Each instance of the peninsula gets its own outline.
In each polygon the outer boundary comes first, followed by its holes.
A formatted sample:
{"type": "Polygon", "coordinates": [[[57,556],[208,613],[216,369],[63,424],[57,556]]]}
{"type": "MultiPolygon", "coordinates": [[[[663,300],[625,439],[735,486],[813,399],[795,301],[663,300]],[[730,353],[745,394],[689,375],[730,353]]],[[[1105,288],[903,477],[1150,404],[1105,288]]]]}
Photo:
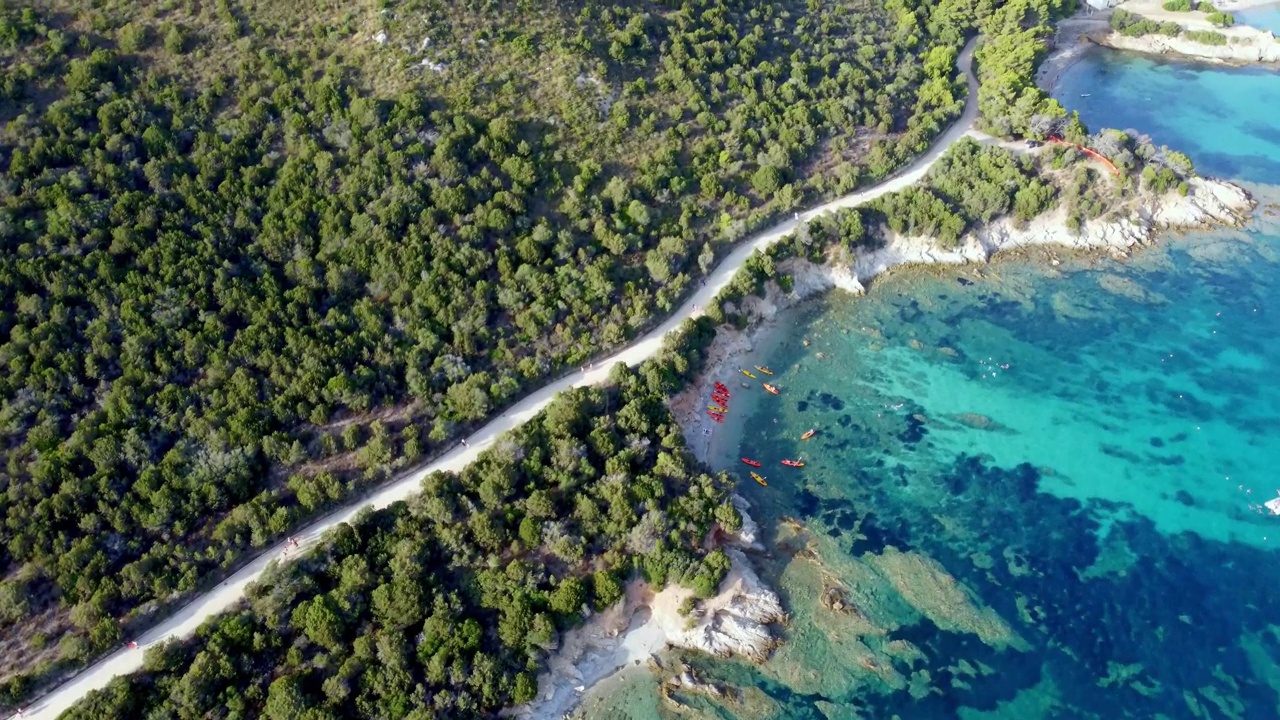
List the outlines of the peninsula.
{"type": "Polygon", "coordinates": [[[1087,35],[1092,41],[1109,47],[1152,55],[1164,55],[1229,64],[1272,64],[1280,62],[1280,43],[1272,32],[1237,23],[1229,10],[1265,3],[1260,0],[1239,0],[1233,3],[1198,2],[1191,0],[1125,0],[1092,13],[1094,20],[1106,19],[1109,23],[1108,29],[1097,29],[1087,35]]]}

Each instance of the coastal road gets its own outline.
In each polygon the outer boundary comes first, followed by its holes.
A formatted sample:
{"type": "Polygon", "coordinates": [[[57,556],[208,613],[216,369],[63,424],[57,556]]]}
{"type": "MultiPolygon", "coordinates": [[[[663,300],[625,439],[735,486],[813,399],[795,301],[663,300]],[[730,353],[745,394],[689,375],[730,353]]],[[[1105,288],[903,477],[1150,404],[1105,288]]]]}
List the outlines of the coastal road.
{"type": "MultiPolygon", "coordinates": [[[[696,317],[730,281],[751,253],[766,249],[811,219],[843,209],[851,208],[917,183],[948,147],[966,135],[984,137],[972,129],[977,116],[977,83],[971,69],[975,40],[967,44],[957,58],[957,67],[966,77],[968,92],[962,116],[934,142],[926,153],[878,185],[830,201],[762,231],[743,241],[719,263],[700,289],[659,326],[629,346],[595,364],[590,370],[556,380],[531,394],[480,429],[462,445],[428,465],[405,475],[375,494],[321,518],[293,535],[302,548],[290,551],[295,556],[318,541],[325,532],[367,508],[380,509],[418,494],[422,478],[436,470],[459,471],[474,460],[480,452],[504,433],[524,423],[546,407],[557,394],[575,387],[606,382],[611,367],[620,362],[634,366],[658,354],[665,336],[690,317],[696,317]]],[[[145,648],[172,639],[191,635],[205,620],[230,608],[244,597],[247,584],[259,578],[274,562],[287,560],[284,543],[268,549],[214,589],[201,595],[137,639],[138,649],[123,649],[103,659],[32,704],[22,717],[28,719],[53,720],[90,692],[105,687],[113,678],[140,670],[145,648]]]]}

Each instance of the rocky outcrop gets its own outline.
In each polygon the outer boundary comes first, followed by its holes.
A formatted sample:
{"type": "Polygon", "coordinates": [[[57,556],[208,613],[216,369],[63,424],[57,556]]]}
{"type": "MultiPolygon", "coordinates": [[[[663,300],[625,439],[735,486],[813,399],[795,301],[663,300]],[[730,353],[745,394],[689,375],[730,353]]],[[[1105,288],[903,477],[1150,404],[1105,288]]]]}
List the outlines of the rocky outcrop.
{"type": "Polygon", "coordinates": [[[833,263],[820,265],[801,258],[789,258],[778,265],[778,272],[791,276],[792,282],[791,301],[801,300],[832,289],[839,289],[856,294],[862,293],[864,288],[850,267],[846,264],[833,263]]]}
{"type": "MultiPolygon", "coordinates": [[[[1114,32],[1094,38],[1096,42],[1109,47],[1154,55],[1170,55],[1231,64],[1257,64],[1280,63],[1280,44],[1271,32],[1247,28],[1253,32],[1246,34],[1233,34],[1226,45],[1210,45],[1198,42],[1182,36],[1172,37],[1155,34],[1132,37],[1114,32]]],[[[1246,29],[1237,27],[1237,31],[1246,29]]]]}
{"type": "Polygon", "coordinates": [[[733,543],[753,549],[764,549],[759,540],[759,526],[747,511],[750,507],[750,503],[740,495],[735,493],[731,497],[732,504],[737,509],[742,520],[741,528],[732,536],[733,543]]]}
{"type": "Polygon", "coordinates": [[[776,593],[763,584],[741,551],[735,548],[724,548],[732,564],[717,596],[696,605],[689,617],[690,621],[685,627],[668,629],[668,641],[675,646],[704,652],[723,657],[740,656],[757,661],[764,661],[778,642],[770,628],[771,624],[785,622],[787,616],[776,593]]]}
{"type": "Polygon", "coordinates": [[[565,633],[560,649],[548,655],[548,670],[540,676],[537,700],[502,711],[504,717],[529,718],[560,717],[577,705],[583,692],[621,669],[653,657],[665,647],[678,647],[723,656],[739,656],[762,662],[779,642],[769,625],[787,620],[779,597],[760,580],[741,548],[759,547],[759,527],[747,511],[751,505],[743,498],[734,494],[732,501],[744,521],[739,531],[727,536],[727,545],[722,548],[732,563],[715,596],[694,604],[691,613],[682,612],[693,592],[672,584],[655,593],[640,579],[628,584],[625,597],[611,607],[588,618],[584,624],[565,633]]]}
{"type": "Polygon", "coordinates": [[[661,691],[662,698],[677,708],[686,707],[672,697],[671,693],[677,691],[701,693],[717,699],[724,699],[730,695],[730,690],[718,684],[702,680],[692,668],[682,665],[680,674],[671,678],[664,682],[661,691]]]}
{"type": "Polygon", "coordinates": [[[1190,178],[1187,195],[1171,192],[1158,196],[1147,196],[1118,211],[1126,214],[1112,219],[1086,221],[1077,231],[1069,228],[1067,210],[1060,208],[1021,226],[1008,218],[998,220],[965,235],[955,248],[941,248],[932,237],[905,237],[891,233],[885,247],[859,256],[853,265],[853,274],[862,284],[893,266],[904,264],[960,264],[987,261],[998,252],[1028,246],[1059,246],[1074,249],[1101,249],[1121,253],[1135,246],[1150,242],[1161,228],[1188,228],[1241,223],[1255,203],[1244,189],[1231,183],[1206,178],[1190,178]]]}

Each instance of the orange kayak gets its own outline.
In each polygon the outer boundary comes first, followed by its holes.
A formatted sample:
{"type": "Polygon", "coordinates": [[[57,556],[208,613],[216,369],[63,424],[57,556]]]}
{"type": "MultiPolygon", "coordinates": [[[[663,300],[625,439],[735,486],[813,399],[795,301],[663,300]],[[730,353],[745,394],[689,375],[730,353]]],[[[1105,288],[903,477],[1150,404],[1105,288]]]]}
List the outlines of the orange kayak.
{"type": "Polygon", "coordinates": [[[781,461],[782,465],[790,467],[802,467],[806,464],[802,461],[794,461],[789,459],[785,459],[781,461]]]}
{"type": "Polygon", "coordinates": [[[743,463],[753,467],[757,467],[757,468],[761,467],[761,463],[757,461],[743,457],[745,458],[741,458],[743,463]]]}
{"type": "Polygon", "coordinates": [[[800,440],[806,440],[814,436],[816,432],[816,429],[811,429],[806,432],[801,436],[800,440]]]}
{"type": "Polygon", "coordinates": [[[753,479],[761,485],[767,487],[767,483],[765,479],[755,472],[751,472],[750,474],[753,479]]]}
{"type": "Polygon", "coordinates": [[[778,395],[779,393],[778,389],[772,385],[764,382],[763,386],[765,390],[774,395],[778,395]]]}

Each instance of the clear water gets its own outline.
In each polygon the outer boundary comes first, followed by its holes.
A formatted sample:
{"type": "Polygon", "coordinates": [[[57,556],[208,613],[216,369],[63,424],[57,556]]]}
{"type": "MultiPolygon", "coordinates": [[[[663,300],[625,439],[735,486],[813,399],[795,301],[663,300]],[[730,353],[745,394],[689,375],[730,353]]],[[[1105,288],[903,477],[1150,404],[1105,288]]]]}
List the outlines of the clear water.
{"type": "Polygon", "coordinates": [[[1275,34],[1280,34],[1280,4],[1272,4],[1233,11],[1232,12],[1237,24],[1246,25],[1269,31],[1275,34]]]}
{"type": "MultiPolygon", "coordinates": [[[[706,678],[727,688],[724,697],[672,692],[684,711],[654,700],[654,678],[621,680],[582,709],[589,717],[828,718],[1277,718],[1280,711],[1280,521],[1257,508],[1280,488],[1280,310],[1280,221],[1263,211],[1251,227],[1174,237],[1125,264],[1082,256],[1052,268],[1038,253],[980,268],[907,270],[877,281],[865,299],[834,295],[791,311],[754,363],[771,365],[782,395],[734,399],[745,429],[717,462],[737,473],[742,454],[762,460],[771,485],[741,484],[768,533],[770,552],[756,561],[792,612],[785,643],[764,666],[684,656],[706,678]],[[824,589],[841,588],[844,610],[820,601],[824,589]],[[778,465],[786,457],[806,459],[799,471],[778,465]],[[811,441],[797,439],[811,426],[819,431],[811,441]]],[[[1280,91],[1274,78],[1249,71],[1178,67],[1113,55],[1095,55],[1068,72],[1057,93],[1093,126],[1140,127],[1164,144],[1187,149],[1202,171],[1260,182],[1280,180],[1280,146],[1262,136],[1273,111],[1258,99],[1280,91]],[[1216,99],[1235,93],[1249,101],[1209,121],[1216,99]],[[1135,109],[1134,94],[1152,99],[1135,109]]],[[[1280,198],[1271,188],[1252,186],[1266,202],[1280,198]]]]}
{"type": "Polygon", "coordinates": [[[1152,137],[1155,142],[1179,149],[1191,157],[1200,173],[1269,184],[1280,184],[1280,133],[1276,122],[1280,105],[1280,74],[1269,68],[1228,69],[1205,65],[1168,62],[1100,49],[1073,66],[1055,87],[1054,96],[1069,109],[1079,111],[1088,128],[1132,129],[1152,137]]]}

